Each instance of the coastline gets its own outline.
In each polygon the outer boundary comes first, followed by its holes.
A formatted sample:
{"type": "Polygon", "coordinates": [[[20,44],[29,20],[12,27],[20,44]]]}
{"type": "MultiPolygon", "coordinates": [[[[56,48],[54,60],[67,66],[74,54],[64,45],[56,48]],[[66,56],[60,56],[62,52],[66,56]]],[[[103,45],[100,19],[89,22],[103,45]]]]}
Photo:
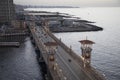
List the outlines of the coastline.
{"type": "Polygon", "coordinates": [[[40,21],[35,23],[38,25],[36,26],[48,26],[51,32],[59,33],[60,32],[80,32],[95,31],[101,31],[104,29],[101,27],[97,27],[99,26],[92,24],[96,22],[94,22],[87,20],[80,19],[79,17],[75,17],[69,14],[62,13],[56,12],[40,11],[27,11],[27,14],[23,14],[27,17],[26,19],[29,21],[29,17],[26,16],[27,15],[32,16],[30,15],[34,15],[34,16],[36,20],[36,21],[40,21]]]}
{"type": "Polygon", "coordinates": [[[96,31],[102,31],[103,29],[104,28],[93,25],[88,25],[92,28],[84,27],[85,26],[77,27],[62,27],[50,28],[50,32],[51,31],[55,33],[68,32],[83,32],[96,31]]]}

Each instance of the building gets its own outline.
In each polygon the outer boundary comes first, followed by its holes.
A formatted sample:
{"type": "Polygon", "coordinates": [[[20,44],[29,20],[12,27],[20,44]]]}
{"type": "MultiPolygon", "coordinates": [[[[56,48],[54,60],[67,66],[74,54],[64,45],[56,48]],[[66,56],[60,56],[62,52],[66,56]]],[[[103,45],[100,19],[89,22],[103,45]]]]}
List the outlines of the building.
{"type": "Polygon", "coordinates": [[[0,0],[0,24],[10,24],[13,19],[14,19],[15,15],[15,11],[14,7],[13,0],[0,0]]]}

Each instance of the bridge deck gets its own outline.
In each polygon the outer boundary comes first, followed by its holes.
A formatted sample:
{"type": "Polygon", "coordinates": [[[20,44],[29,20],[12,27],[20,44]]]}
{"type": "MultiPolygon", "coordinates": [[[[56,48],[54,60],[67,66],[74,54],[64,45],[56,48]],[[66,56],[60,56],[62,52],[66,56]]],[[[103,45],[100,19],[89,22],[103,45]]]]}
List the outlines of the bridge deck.
{"type": "Polygon", "coordinates": [[[30,27],[32,26],[29,27],[33,36],[38,47],[42,53],[42,55],[46,63],[50,70],[52,76],[54,80],[105,80],[105,78],[103,76],[96,72],[97,71],[93,68],[92,67],[86,68],[83,67],[83,63],[81,57],[76,55],[72,50],[65,45],[58,39],[49,31],[40,26],[32,27],[34,26],[30,27]],[[44,43],[49,42],[53,42],[53,41],[58,43],[58,47],[56,52],[55,55],[55,60],[54,64],[56,69],[51,68],[51,64],[53,64],[48,61],[48,50],[44,44],[44,43]]]}

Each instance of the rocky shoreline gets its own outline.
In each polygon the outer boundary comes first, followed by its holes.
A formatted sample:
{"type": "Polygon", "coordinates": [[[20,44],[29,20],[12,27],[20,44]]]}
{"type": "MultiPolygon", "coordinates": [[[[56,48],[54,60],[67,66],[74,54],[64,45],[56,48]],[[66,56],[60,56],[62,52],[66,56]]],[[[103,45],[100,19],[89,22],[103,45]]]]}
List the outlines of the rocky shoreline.
{"type": "MultiPolygon", "coordinates": [[[[34,15],[35,19],[37,22],[36,21],[37,26],[47,26],[50,30],[50,31],[58,33],[56,32],[79,32],[94,31],[101,31],[104,29],[93,24],[94,23],[96,23],[91,21],[85,20],[83,20],[78,17],[75,17],[70,15],[66,13],[53,12],[41,11],[35,12],[37,11],[28,11],[27,14],[27,16],[30,15],[28,16],[34,15]]],[[[31,17],[26,17],[26,19],[30,20],[30,18],[31,17]]]]}
{"type": "Polygon", "coordinates": [[[79,28],[81,27],[77,28],[71,28],[63,27],[65,28],[60,29],[62,28],[56,28],[52,29],[54,28],[50,28],[51,31],[56,33],[65,32],[81,32],[94,31],[102,31],[104,29],[100,27],[90,28],[92,29],[86,28],[79,28]]]}
{"type": "Polygon", "coordinates": [[[88,25],[92,28],[87,28],[82,26],[80,27],[62,27],[50,28],[50,31],[57,33],[64,32],[81,32],[94,31],[102,31],[104,29],[95,25],[88,25]]]}

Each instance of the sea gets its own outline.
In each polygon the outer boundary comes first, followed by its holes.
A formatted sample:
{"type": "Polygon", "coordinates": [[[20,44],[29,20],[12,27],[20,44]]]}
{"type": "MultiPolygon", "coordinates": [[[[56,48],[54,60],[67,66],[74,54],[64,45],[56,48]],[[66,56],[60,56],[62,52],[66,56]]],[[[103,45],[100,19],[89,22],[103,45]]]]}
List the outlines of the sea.
{"type": "Polygon", "coordinates": [[[24,41],[24,42],[21,43],[20,47],[0,47],[0,80],[43,80],[42,69],[37,60],[37,55],[35,51],[34,46],[33,46],[29,37],[26,37],[24,41]]]}
{"type": "Polygon", "coordinates": [[[93,46],[92,56],[92,60],[91,65],[95,68],[102,74],[106,77],[107,80],[120,80],[120,7],[84,7],[80,8],[30,8],[25,10],[36,11],[47,11],[56,12],[67,13],[75,17],[80,17],[80,19],[87,20],[94,22],[96,22],[91,24],[93,24],[103,28],[103,31],[99,31],[83,32],[70,32],[58,33],[54,33],[55,36],[59,38],[68,46],[72,46],[72,48],[76,53],[78,56],[81,55],[81,51],[80,48],[81,44],[78,41],[86,39],[86,38],[95,42],[95,43],[93,46]]]}

